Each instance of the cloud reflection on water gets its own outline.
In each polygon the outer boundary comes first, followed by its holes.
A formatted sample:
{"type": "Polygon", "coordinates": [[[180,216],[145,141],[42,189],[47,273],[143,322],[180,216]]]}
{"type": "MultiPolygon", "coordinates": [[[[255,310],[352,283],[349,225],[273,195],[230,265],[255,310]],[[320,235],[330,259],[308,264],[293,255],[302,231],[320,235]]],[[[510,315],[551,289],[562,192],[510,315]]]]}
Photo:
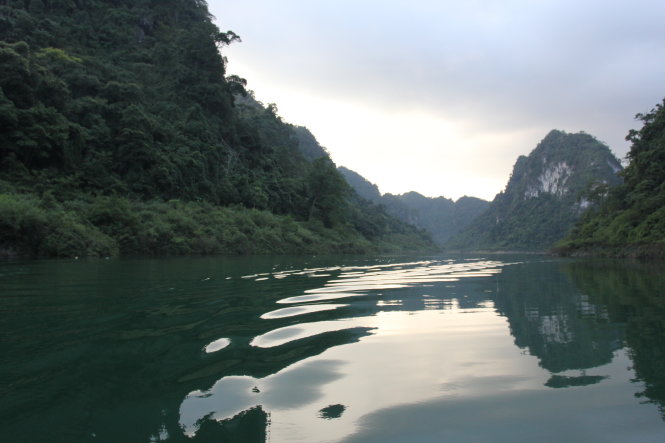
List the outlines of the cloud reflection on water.
{"type": "MultiPolygon", "coordinates": [[[[486,322],[471,327],[466,321],[441,321],[436,312],[459,310],[459,304],[450,299],[443,300],[430,294],[434,286],[475,278],[484,279],[497,275],[506,263],[483,260],[462,262],[428,260],[415,262],[376,264],[365,266],[324,267],[274,272],[269,276],[254,274],[243,277],[264,285],[265,278],[280,282],[295,276],[321,277],[321,286],[303,290],[301,294],[276,300],[277,305],[294,305],[265,312],[259,318],[269,321],[290,320],[298,323],[278,326],[254,337],[249,346],[256,348],[279,348],[304,339],[313,340],[326,334],[341,331],[369,331],[381,341],[389,337],[399,337],[391,352],[382,352],[382,357],[364,361],[374,353],[357,355],[358,346],[346,345],[337,348],[348,348],[332,363],[323,357],[301,361],[263,379],[240,375],[222,377],[210,389],[191,392],[181,405],[180,424],[189,436],[195,435],[201,420],[207,417],[218,421],[231,419],[241,412],[260,405],[274,417],[282,411],[294,409],[296,415],[303,414],[305,409],[316,408],[313,412],[298,420],[305,423],[320,416],[321,406],[314,401],[320,397],[328,399],[329,384],[341,384],[336,391],[348,393],[363,388],[359,384],[368,377],[377,377],[367,394],[372,401],[360,408],[356,399],[353,409],[356,413],[348,413],[336,420],[345,422],[359,417],[370,405],[398,403],[406,398],[426,398],[441,391],[424,389],[423,377],[411,377],[413,383],[403,383],[399,389],[390,389],[377,396],[381,384],[390,385],[389,377],[402,376],[392,372],[384,373],[394,356],[415,351],[419,356],[405,360],[415,362],[429,359],[434,363],[440,356],[430,355],[433,344],[428,342],[446,332],[444,341],[459,340],[461,334],[489,330],[486,322]],[[413,291],[419,296],[404,299],[404,291],[413,291]],[[344,299],[346,304],[332,304],[319,302],[344,299]],[[316,321],[308,320],[325,314],[325,319],[316,321]],[[366,365],[372,361],[382,362],[378,366],[366,365]],[[404,337],[415,337],[414,342],[404,341],[404,337]],[[342,367],[355,367],[340,373],[342,367]],[[370,315],[358,315],[358,309],[370,315]]],[[[408,373],[417,372],[432,375],[432,371],[402,363],[395,365],[408,373]]],[[[329,404],[354,404],[350,398],[341,403],[339,399],[329,398],[329,404]]],[[[491,304],[481,309],[491,312],[491,304]]],[[[361,341],[372,341],[366,334],[361,341]]],[[[505,327],[504,321],[499,321],[500,328],[505,327]]],[[[341,428],[348,429],[348,423],[341,428]]]]}

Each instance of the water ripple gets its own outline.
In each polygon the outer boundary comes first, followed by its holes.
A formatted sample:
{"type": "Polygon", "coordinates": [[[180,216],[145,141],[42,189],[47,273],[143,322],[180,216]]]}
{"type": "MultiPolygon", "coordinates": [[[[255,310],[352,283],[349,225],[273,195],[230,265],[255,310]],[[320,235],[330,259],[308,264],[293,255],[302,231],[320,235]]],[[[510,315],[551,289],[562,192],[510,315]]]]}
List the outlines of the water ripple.
{"type": "Polygon", "coordinates": [[[259,318],[266,319],[273,319],[291,317],[311,313],[337,309],[349,306],[348,304],[317,304],[315,305],[299,306],[279,309],[265,313],[259,318]]]}
{"type": "MultiPolygon", "coordinates": [[[[318,277],[328,275],[332,277],[320,286],[304,290],[302,295],[296,295],[278,300],[276,304],[302,304],[298,306],[273,310],[262,315],[261,319],[273,319],[290,317],[351,306],[347,304],[314,304],[319,302],[357,297],[382,295],[382,291],[429,286],[436,283],[456,282],[461,279],[490,277],[501,272],[502,268],[506,263],[488,260],[455,262],[448,260],[426,260],[412,262],[373,264],[369,266],[351,266],[281,271],[272,275],[279,278],[284,278],[298,275],[312,277],[318,277]]],[[[251,343],[252,346],[265,348],[279,346],[297,340],[329,332],[364,326],[368,326],[368,317],[363,318],[343,319],[320,322],[303,322],[269,331],[254,338],[251,343]]],[[[435,299],[427,300],[428,295],[423,295],[423,309],[445,309],[451,307],[451,302],[435,299]]],[[[403,300],[378,299],[374,306],[384,309],[404,306],[403,300]]],[[[256,274],[248,277],[255,278],[256,274]]]]}
{"type": "MultiPolygon", "coordinates": [[[[272,359],[294,354],[303,349],[318,353],[332,346],[350,344],[353,340],[364,341],[380,333],[382,338],[375,343],[381,343],[393,334],[443,337],[431,331],[445,326],[447,333],[445,340],[455,341],[453,332],[466,336],[466,322],[460,323],[460,317],[452,313],[446,322],[440,322],[435,311],[464,312],[460,304],[465,303],[465,309],[478,308],[481,313],[494,307],[477,305],[481,300],[467,301],[467,286],[461,285],[460,280],[486,279],[501,273],[505,262],[480,259],[471,261],[434,260],[281,270],[270,273],[246,275],[242,277],[263,286],[265,279],[279,285],[279,291],[286,294],[290,286],[283,279],[292,280],[301,292],[277,299],[260,317],[269,328],[255,334],[249,342],[250,352],[272,359]],[[324,303],[329,301],[342,299],[347,303],[324,303]],[[328,314],[309,316],[323,311],[328,314]],[[349,334],[341,341],[342,336],[333,334],[349,334]]],[[[256,405],[262,405],[270,410],[279,408],[277,402],[303,395],[303,405],[311,403],[319,394],[303,386],[303,377],[318,374],[335,379],[342,376],[338,369],[309,360],[283,367],[280,372],[262,379],[241,375],[223,377],[210,390],[190,392],[181,407],[181,425],[188,436],[194,436],[203,417],[211,417],[216,420],[227,420],[256,405]],[[281,379],[287,376],[294,379],[297,374],[299,379],[292,385],[281,379]],[[286,391],[276,396],[277,387],[286,391]]],[[[318,407],[317,417],[343,419],[344,403],[329,402],[318,407]]],[[[206,352],[213,352],[231,343],[220,339],[206,346],[206,352]]],[[[406,347],[419,350],[417,338],[406,347]]],[[[476,332],[483,328],[478,324],[471,328],[476,332]]]]}
{"type": "Polygon", "coordinates": [[[505,263],[494,261],[483,261],[454,263],[450,261],[436,261],[431,260],[425,261],[367,266],[356,266],[337,268],[320,268],[298,271],[289,271],[290,275],[309,274],[339,270],[340,274],[328,281],[321,287],[304,290],[305,295],[289,297],[276,301],[281,304],[309,302],[335,299],[368,294],[372,291],[399,289],[434,283],[454,282],[464,278],[490,277],[500,272],[505,263]]]}
{"type": "Polygon", "coordinates": [[[220,338],[210,343],[204,347],[204,351],[207,353],[211,353],[216,352],[226,347],[231,343],[230,339],[226,338],[220,338]]]}
{"type": "Polygon", "coordinates": [[[293,341],[318,335],[328,332],[333,332],[358,328],[367,327],[368,318],[354,318],[348,319],[303,323],[293,326],[289,326],[275,329],[254,338],[250,343],[251,346],[263,348],[269,348],[279,346],[293,341]]]}

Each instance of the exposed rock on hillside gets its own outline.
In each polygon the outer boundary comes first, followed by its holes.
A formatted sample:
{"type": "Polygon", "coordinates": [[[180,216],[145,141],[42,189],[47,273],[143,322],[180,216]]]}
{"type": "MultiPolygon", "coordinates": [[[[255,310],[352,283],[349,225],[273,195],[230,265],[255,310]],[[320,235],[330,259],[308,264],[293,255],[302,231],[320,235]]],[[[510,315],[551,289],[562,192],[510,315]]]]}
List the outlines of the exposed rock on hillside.
{"type": "Polygon", "coordinates": [[[622,169],[620,161],[613,155],[608,147],[587,133],[570,134],[553,129],[528,156],[520,156],[516,162],[506,189],[495,197],[488,210],[446,245],[452,249],[523,250],[540,250],[547,249],[567,234],[582,212],[592,204],[589,195],[619,184],[621,180],[617,173],[622,169]]]}

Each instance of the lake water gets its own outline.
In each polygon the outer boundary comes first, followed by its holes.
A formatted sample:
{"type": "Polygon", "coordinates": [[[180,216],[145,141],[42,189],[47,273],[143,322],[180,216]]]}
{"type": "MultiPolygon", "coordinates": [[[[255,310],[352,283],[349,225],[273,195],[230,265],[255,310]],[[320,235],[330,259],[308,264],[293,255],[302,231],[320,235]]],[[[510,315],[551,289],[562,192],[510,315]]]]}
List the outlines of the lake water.
{"type": "Polygon", "coordinates": [[[534,256],[414,257],[356,257],[342,256],[142,259],[0,262],[0,440],[10,442],[395,442],[534,441],[665,442],[665,273],[662,266],[594,260],[565,260],[534,256]]]}

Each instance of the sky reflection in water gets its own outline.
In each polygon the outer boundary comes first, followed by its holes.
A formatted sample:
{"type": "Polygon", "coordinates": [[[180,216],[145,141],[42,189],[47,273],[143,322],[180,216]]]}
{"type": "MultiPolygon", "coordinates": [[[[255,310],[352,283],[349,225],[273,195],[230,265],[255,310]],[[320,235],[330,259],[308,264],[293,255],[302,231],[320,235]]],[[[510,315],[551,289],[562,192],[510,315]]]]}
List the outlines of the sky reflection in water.
{"type": "MultiPolygon", "coordinates": [[[[522,423],[521,436],[543,439],[567,421],[582,424],[569,404],[578,404],[616,419],[608,422],[584,422],[585,432],[571,431],[571,438],[607,431],[627,436],[625,428],[636,424],[632,415],[617,416],[633,399],[628,358],[618,343],[610,344],[602,365],[564,364],[555,375],[543,365],[543,361],[516,345],[508,315],[494,303],[504,285],[498,278],[504,268],[516,264],[489,260],[446,261],[430,260],[406,263],[294,270],[271,275],[279,280],[292,275],[331,275],[318,287],[303,290],[303,294],[279,299],[275,303],[297,305],[267,312],[260,317],[268,321],[287,317],[293,320],[289,325],[277,327],[254,337],[249,345],[258,348],[282,348],[301,340],[315,340],[339,331],[360,331],[357,341],[329,348],[319,355],[299,361],[265,377],[226,376],[209,388],[191,392],[180,405],[180,423],[186,434],[193,437],[204,419],[229,420],[241,412],[260,406],[270,417],[269,432],[272,441],[407,441],[420,434],[420,441],[439,441],[443,439],[488,438],[487,429],[474,434],[476,420],[485,422],[500,440],[515,437],[515,423],[522,423]],[[311,314],[327,311],[325,319],[310,321],[311,314]],[[563,395],[552,395],[552,388],[568,388],[563,395]],[[426,415],[437,413],[442,415],[424,423],[426,415]],[[345,304],[318,303],[332,300],[344,300],[345,304]],[[533,424],[523,423],[524,417],[533,417],[533,424]],[[327,410],[336,411],[331,419],[326,416],[327,410]],[[558,407],[556,418],[546,419],[558,407]],[[593,385],[604,385],[596,392],[593,385]]],[[[523,311],[527,324],[553,347],[566,346],[576,337],[566,312],[543,312],[535,306],[523,311]]],[[[643,438],[662,436],[663,429],[653,413],[646,422],[639,422],[643,438]]],[[[582,297],[577,303],[580,311],[602,319],[603,313],[594,312],[582,297]]]]}

